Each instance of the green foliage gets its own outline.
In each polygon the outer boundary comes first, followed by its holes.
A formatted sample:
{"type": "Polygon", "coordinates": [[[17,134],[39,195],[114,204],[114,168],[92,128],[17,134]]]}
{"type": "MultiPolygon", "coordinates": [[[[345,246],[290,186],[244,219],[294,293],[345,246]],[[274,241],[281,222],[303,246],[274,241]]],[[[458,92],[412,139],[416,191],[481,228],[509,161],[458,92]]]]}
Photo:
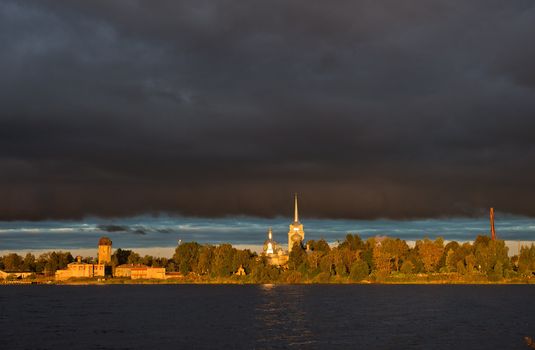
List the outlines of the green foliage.
{"type": "Polygon", "coordinates": [[[19,278],[16,275],[12,274],[8,275],[6,278],[6,280],[9,281],[17,280],[19,278]]]}
{"type": "Polygon", "coordinates": [[[494,281],[498,281],[502,279],[503,279],[504,276],[503,265],[501,261],[498,261],[495,265],[492,271],[493,272],[489,272],[488,275],[489,280],[494,281]]]}
{"type": "Polygon", "coordinates": [[[323,256],[320,260],[319,267],[321,272],[323,272],[331,274],[334,270],[332,255],[331,254],[323,256]]]}
{"type": "Polygon", "coordinates": [[[291,271],[287,271],[284,276],[284,280],[286,283],[293,284],[301,283],[302,281],[302,274],[300,273],[301,272],[289,270],[291,271]]]}
{"type": "Polygon", "coordinates": [[[518,272],[524,275],[531,275],[535,270],[535,247],[532,243],[530,247],[521,247],[520,252],[518,259],[518,272]]]}
{"type": "Polygon", "coordinates": [[[496,280],[502,279],[504,274],[504,270],[511,270],[512,268],[508,254],[508,249],[505,245],[505,242],[501,240],[491,240],[485,236],[478,236],[474,243],[474,254],[476,261],[476,266],[479,271],[488,275],[489,279],[496,280]]]}
{"type": "Polygon", "coordinates": [[[321,255],[327,254],[331,249],[327,242],[323,239],[321,239],[317,241],[312,240],[308,241],[307,244],[310,250],[316,252],[318,252],[320,256],[321,255]]]}
{"type": "Polygon", "coordinates": [[[132,251],[130,250],[124,250],[120,248],[118,248],[112,255],[111,260],[112,258],[112,266],[115,267],[119,265],[125,264],[128,263],[129,257],[132,253],[132,251]]]}
{"type": "Polygon", "coordinates": [[[258,263],[253,265],[251,274],[253,283],[269,283],[278,282],[280,275],[280,269],[272,265],[269,265],[265,259],[261,259],[258,263]]]}
{"type": "Polygon", "coordinates": [[[196,271],[200,274],[209,274],[211,271],[211,263],[213,259],[215,247],[211,245],[204,245],[200,247],[199,252],[199,256],[197,264],[197,268],[196,271]]]}
{"type": "Polygon", "coordinates": [[[467,256],[466,254],[464,261],[465,261],[466,273],[473,273],[476,269],[476,263],[477,261],[475,256],[473,255],[475,254],[468,254],[467,256]]]}
{"type": "Polygon", "coordinates": [[[23,260],[22,257],[15,253],[12,253],[5,256],[4,255],[3,261],[4,267],[6,271],[22,271],[23,260]]]}
{"type": "Polygon", "coordinates": [[[439,270],[439,262],[442,256],[444,249],[443,243],[443,239],[439,237],[433,241],[429,240],[428,238],[424,238],[424,240],[420,240],[416,242],[416,248],[418,252],[420,258],[423,264],[424,269],[427,273],[432,272],[439,270]]]}
{"type": "Polygon", "coordinates": [[[390,253],[384,249],[382,243],[378,242],[373,249],[373,257],[374,269],[379,272],[383,275],[389,275],[392,269],[391,257],[390,253]]]}
{"type": "Polygon", "coordinates": [[[364,243],[358,234],[353,235],[351,234],[347,234],[344,241],[340,243],[339,248],[340,249],[348,249],[352,251],[364,250],[365,249],[365,245],[364,243]]]}
{"type": "Polygon", "coordinates": [[[141,264],[142,262],[142,260],[139,254],[134,252],[133,252],[128,256],[127,263],[130,264],[141,264]]]}
{"type": "Polygon", "coordinates": [[[297,270],[300,265],[301,267],[301,264],[305,263],[307,259],[307,255],[305,250],[298,243],[294,243],[292,249],[291,254],[290,252],[289,257],[288,266],[290,270],[297,270]]]}
{"type": "Polygon", "coordinates": [[[368,277],[370,272],[369,266],[366,262],[362,260],[357,260],[359,261],[354,262],[350,270],[350,279],[354,281],[360,281],[368,277]]]}
{"type": "MultiPolygon", "coordinates": [[[[268,257],[246,250],[237,249],[228,244],[223,244],[216,246],[191,242],[180,244],[176,249],[172,259],[163,258],[146,255],[142,257],[138,254],[129,250],[117,249],[112,256],[112,266],[128,263],[141,264],[156,267],[164,267],[168,271],[180,271],[182,276],[176,280],[191,283],[222,282],[247,283],[343,283],[367,280],[379,282],[422,282],[439,281],[451,283],[470,282],[476,283],[490,281],[500,282],[504,279],[529,282],[535,269],[535,246],[522,247],[519,255],[510,259],[504,241],[493,241],[485,237],[478,237],[473,244],[450,242],[444,246],[443,239],[417,241],[414,248],[410,248],[404,240],[383,237],[379,238],[370,238],[364,241],[357,235],[348,235],[338,246],[330,247],[325,240],[309,241],[307,251],[299,244],[294,245],[287,264],[280,266],[271,265],[268,257]],[[240,277],[234,276],[239,266],[243,266],[247,275],[240,277]]],[[[74,259],[69,252],[49,252],[36,257],[28,253],[24,257],[16,254],[9,254],[0,257],[0,266],[5,270],[52,274],[58,269],[63,269],[74,259]]],[[[91,263],[93,258],[83,258],[84,262],[91,263]]]]}
{"type": "Polygon", "coordinates": [[[69,263],[73,262],[74,259],[70,252],[58,252],[52,251],[54,252],[43,254],[39,256],[37,264],[43,266],[43,272],[48,275],[52,275],[59,269],[65,269],[69,263]]]}
{"type": "Polygon", "coordinates": [[[347,276],[348,274],[350,265],[348,264],[347,253],[351,253],[351,250],[341,248],[343,249],[337,249],[333,251],[333,256],[334,268],[336,275],[343,277],[347,276]]]}
{"type": "Polygon", "coordinates": [[[315,277],[313,281],[317,283],[329,283],[331,277],[330,273],[325,272],[321,272],[316,276],[315,277]]]}
{"type": "Polygon", "coordinates": [[[460,260],[458,260],[456,266],[456,270],[458,273],[463,275],[466,274],[467,271],[466,268],[464,261],[460,260]]]}
{"type": "Polygon", "coordinates": [[[400,272],[404,274],[412,274],[414,271],[414,264],[409,260],[405,260],[402,265],[400,269],[400,272]]]}
{"type": "Polygon", "coordinates": [[[36,259],[34,255],[30,253],[27,253],[22,262],[22,271],[30,271],[35,272],[36,270],[36,259]]]}
{"type": "Polygon", "coordinates": [[[238,263],[233,259],[236,251],[230,244],[221,244],[215,248],[214,253],[211,270],[213,274],[220,277],[224,277],[232,275],[237,269],[239,265],[235,265],[238,263]]]}
{"type": "Polygon", "coordinates": [[[186,242],[178,245],[173,256],[173,259],[178,267],[179,271],[184,275],[186,275],[190,272],[195,271],[198,264],[200,245],[196,242],[186,242]]]}
{"type": "Polygon", "coordinates": [[[409,248],[406,242],[398,238],[394,239],[386,238],[381,244],[381,249],[386,256],[389,257],[389,261],[393,263],[393,267],[394,271],[399,271],[399,265],[400,260],[404,260],[408,254],[409,248]]]}

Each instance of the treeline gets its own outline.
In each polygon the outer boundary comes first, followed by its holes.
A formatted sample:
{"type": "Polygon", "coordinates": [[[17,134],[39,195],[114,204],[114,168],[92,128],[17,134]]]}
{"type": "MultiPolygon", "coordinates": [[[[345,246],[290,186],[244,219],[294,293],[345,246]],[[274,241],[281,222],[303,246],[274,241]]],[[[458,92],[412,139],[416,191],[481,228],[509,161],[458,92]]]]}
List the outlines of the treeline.
{"type": "MultiPolygon", "coordinates": [[[[2,256],[0,256],[0,270],[11,272],[33,272],[37,274],[54,275],[57,270],[66,268],[69,263],[74,262],[75,259],[70,252],[55,251],[42,254],[37,257],[29,252],[23,256],[13,253],[2,256]]],[[[122,264],[141,264],[156,267],[165,267],[172,271],[174,270],[174,262],[170,259],[146,255],[142,256],[130,250],[126,250],[119,248],[113,253],[111,265],[115,267],[122,264]]],[[[84,257],[81,262],[96,264],[98,259],[91,257],[84,257]]]]}
{"type": "MultiPolygon", "coordinates": [[[[179,271],[187,280],[198,281],[228,280],[232,279],[255,283],[343,282],[368,280],[372,281],[405,280],[410,281],[423,276],[435,276],[436,280],[491,281],[511,280],[531,277],[535,271],[535,246],[522,247],[519,255],[508,258],[508,249],[502,240],[493,241],[487,236],[478,236],[473,243],[458,243],[454,241],[445,244],[443,238],[418,240],[413,248],[400,238],[374,237],[364,240],[358,235],[349,234],[337,246],[332,247],[324,240],[309,240],[305,246],[294,245],[286,267],[275,266],[270,264],[269,258],[246,249],[236,249],[229,244],[213,245],[190,242],[179,244],[172,258],[164,258],[140,255],[130,250],[117,249],[112,256],[112,267],[124,264],[142,264],[154,267],[165,267],[168,272],[179,271]],[[235,276],[240,266],[244,269],[246,276],[235,276]]],[[[69,252],[50,252],[39,256],[10,254],[0,257],[0,269],[7,271],[28,271],[53,275],[57,269],[62,269],[75,259],[69,252]]],[[[83,262],[96,263],[94,258],[84,258],[83,262]]]]}
{"type": "Polygon", "coordinates": [[[247,274],[243,279],[258,283],[281,282],[294,283],[300,282],[359,281],[366,279],[372,281],[382,281],[393,278],[409,280],[417,276],[435,276],[439,279],[462,279],[466,281],[498,281],[532,276],[535,269],[535,246],[523,247],[519,256],[508,258],[508,249],[502,240],[493,241],[487,236],[478,236],[474,243],[459,243],[454,241],[444,244],[443,238],[418,240],[413,248],[400,238],[374,237],[363,241],[359,235],[349,235],[335,247],[330,247],[326,240],[308,241],[306,247],[297,245],[292,248],[287,267],[276,267],[269,264],[269,259],[263,255],[259,256],[249,250],[238,250],[227,244],[216,246],[199,244],[194,242],[181,244],[176,250],[173,260],[177,269],[184,275],[192,274],[209,278],[222,278],[231,277],[241,265],[247,274]]]}
{"type": "Polygon", "coordinates": [[[54,274],[56,270],[66,268],[67,265],[74,260],[73,256],[68,252],[54,252],[56,251],[42,254],[37,257],[30,253],[27,253],[24,257],[15,253],[8,254],[0,257],[0,270],[11,272],[32,272],[40,274],[54,274]]]}
{"type": "Polygon", "coordinates": [[[113,268],[120,265],[127,264],[140,264],[152,267],[165,267],[169,271],[175,271],[175,265],[173,260],[163,257],[154,257],[149,255],[141,256],[137,253],[131,250],[127,250],[119,248],[112,254],[111,260],[111,264],[113,268]]]}

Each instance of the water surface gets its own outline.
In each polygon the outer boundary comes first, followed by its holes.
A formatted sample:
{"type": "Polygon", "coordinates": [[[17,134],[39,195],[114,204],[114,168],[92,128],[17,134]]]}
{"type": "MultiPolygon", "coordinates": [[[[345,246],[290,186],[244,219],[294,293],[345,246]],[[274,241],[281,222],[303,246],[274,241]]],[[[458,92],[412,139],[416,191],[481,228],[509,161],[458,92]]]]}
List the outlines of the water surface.
{"type": "Polygon", "coordinates": [[[526,285],[469,286],[433,285],[281,285],[273,286],[209,285],[110,285],[106,286],[0,286],[0,337],[3,349],[163,349],[216,348],[261,349],[267,348],[324,349],[329,348],[372,349],[526,349],[522,339],[526,334],[535,337],[535,287],[526,285]]]}

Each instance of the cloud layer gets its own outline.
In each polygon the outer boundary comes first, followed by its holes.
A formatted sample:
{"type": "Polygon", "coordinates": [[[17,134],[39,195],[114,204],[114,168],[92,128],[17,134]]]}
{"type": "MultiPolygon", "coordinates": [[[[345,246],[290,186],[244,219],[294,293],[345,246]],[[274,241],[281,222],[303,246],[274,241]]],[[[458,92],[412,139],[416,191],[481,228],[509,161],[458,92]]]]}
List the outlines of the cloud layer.
{"type": "MultiPolygon", "coordinates": [[[[289,217],[279,217],[271,219],[244,217],[211,218],[171,217],[164,216],[156,217],[141,216],[109,220],[93,218],[87,218],[81,221],[0,222],[0,252],[34,250],[52,250],[95,249],[100,237],[106,236],[113,240],[113,248],[144,248],[149,249],[166,247],[173,249],[177,244],[178,240],[212,244],[229,243],[240,246],[261,247],[267,236],[268,227],[272,227],[275,240],[283,245],[287,245],[287,238],[289,217]]],[[[347,233],[358,233],[364,238],[387,235],[413,242],[426,237],[435,238],[440,236],[447,240],[472,241],[479,235],[489,235],[489,224],[487,218],[404,220],[343,220],[311,219],[305,218],[303,221],[307,240],[326,239],[330,244],[344,239],[347,233]]],[[[532,218],[498,215],[496,226],[498,238],[508,241],[520,241],[524,245],[533,243],[535,228],[532,218]]]]}
{"type": "Polygon", "coordinates": [[[88,215],[123,216],[157,212],[207,216],[236,215],[273,216],[288,213],[292,192],[302,193],[302,204],[310,216],[334,218],[402,218],[477,215],[491,205],[510,213],[534,216],[535,170],[535,46],[531,45],[535,26],[535,6],[532,1],[356,1],[323,2],[317,1],[106,1],[5,1],[0,3],[0,219],[80,218],[88,215]]]}

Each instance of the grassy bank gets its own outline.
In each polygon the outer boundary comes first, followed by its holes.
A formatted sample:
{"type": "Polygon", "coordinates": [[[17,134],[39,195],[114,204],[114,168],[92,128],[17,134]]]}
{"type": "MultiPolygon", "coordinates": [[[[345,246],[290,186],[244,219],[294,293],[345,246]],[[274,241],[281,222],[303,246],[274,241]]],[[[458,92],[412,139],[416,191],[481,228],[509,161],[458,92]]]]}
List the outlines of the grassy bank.
{"type": "MultiPolygon", "coordinates": [[[[481,274],[463,275],[455,273],[411,274],[412,275],[396,274],[382,277],[378,276],[370,276],[359,281],[355,281],[348,277],[336,276],[332,276],[328,278],[324,278],[316,276],[313,278],[298,278],[293,274],[289,273],[286,277],[276,281],[264,280],[266,281],[257,281],[249,276],[233,276],[225,278],[221,277],[200,276],[192,275],[180,278],[160,279],[137,279],[133,280],[128,278],[79,278],[62,281],[57,281],[52,279],[46,278],[35,279],[27,282],[33,282],[37,284],[70,285],[126,285],[141,284],[145,285],[164,284],[211,284],[215,285],[226,284],[277,284],[281,285],[294,284],[413,284],[417,285],[462,284],[494,285],[513,284],[535,284],[535,278],[531,277],[518,277],[493,281],[481,274]]],[[[7,281],[3,281],[3,284],[17,284],[7,281]]]]}

